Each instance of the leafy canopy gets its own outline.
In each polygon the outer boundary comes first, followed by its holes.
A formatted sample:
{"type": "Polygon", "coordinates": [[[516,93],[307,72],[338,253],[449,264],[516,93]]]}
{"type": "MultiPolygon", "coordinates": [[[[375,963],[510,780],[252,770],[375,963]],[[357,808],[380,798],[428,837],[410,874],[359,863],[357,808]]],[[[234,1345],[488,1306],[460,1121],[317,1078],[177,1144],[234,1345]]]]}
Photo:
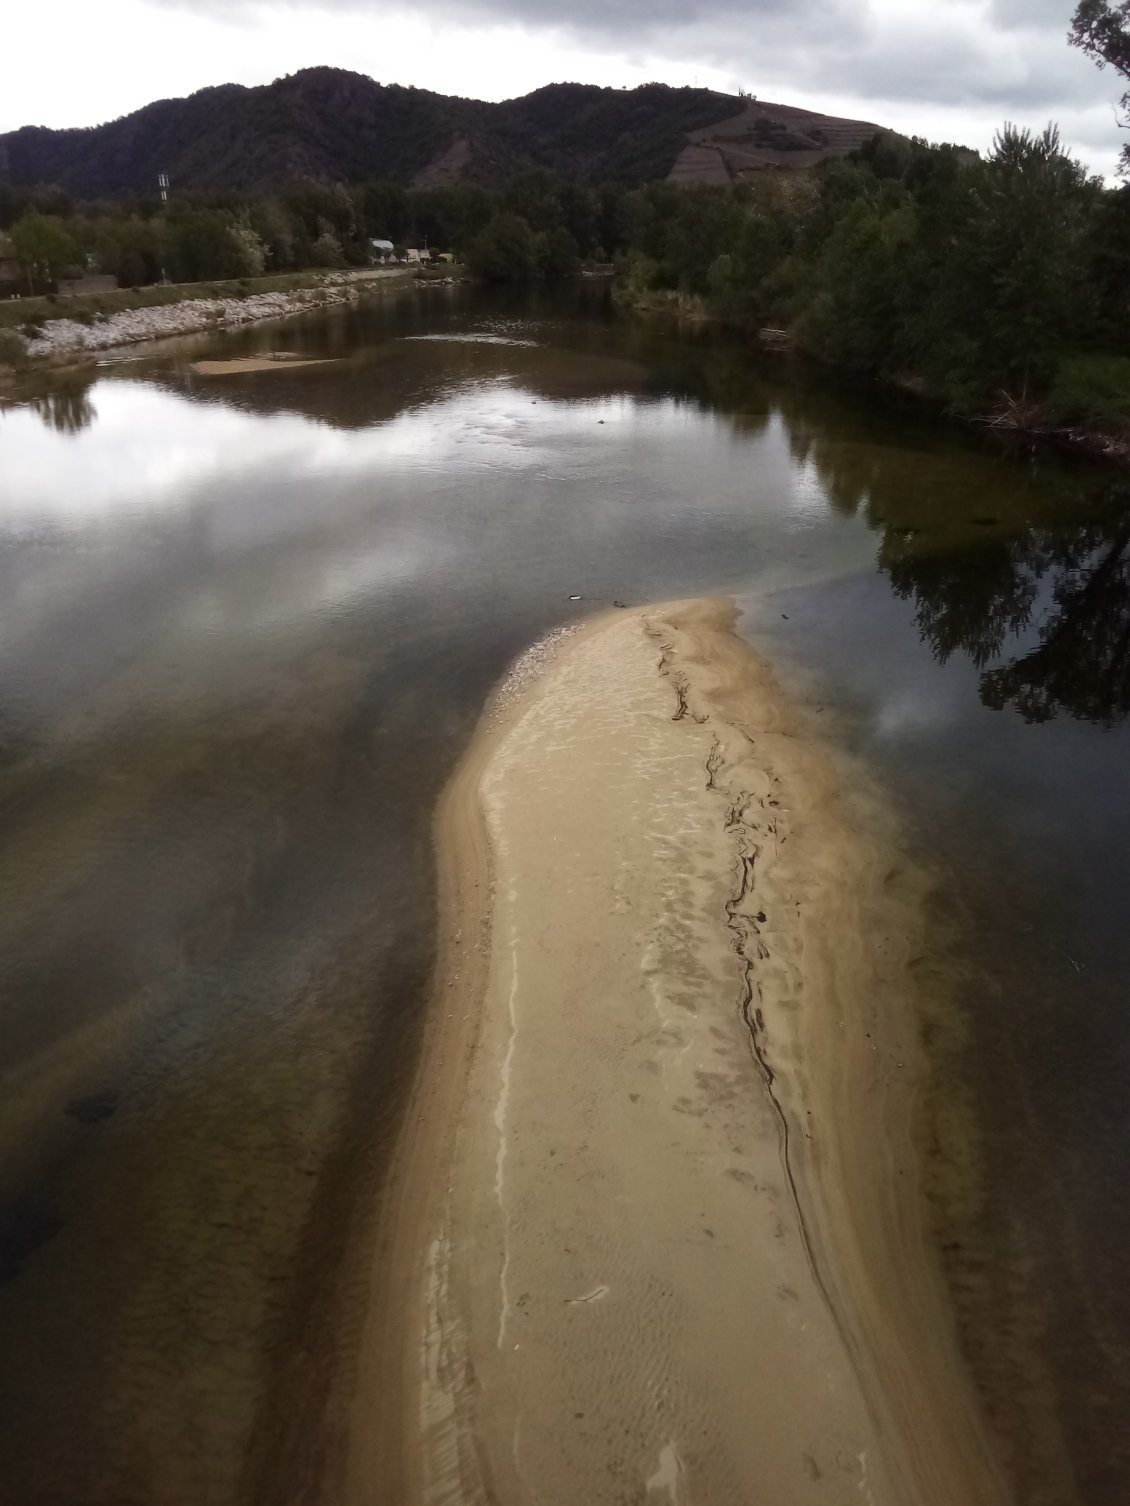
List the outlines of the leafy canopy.
{"type": "MultiPolygon", "coordinates": [[[[1079,0],[1069,35],[1071,43],[1081,49],[1102,67],[1109,65],[1124,78],[1130,80],[1130,0],[1079,0]]],[[[1123,125],[1130,125],[1130,89],[1122,95],[1120,103],[1124,116],[1123,125]]],[[[1121,172],[1130,172],[1130,147],[1123,147],[1121,172]]]]}

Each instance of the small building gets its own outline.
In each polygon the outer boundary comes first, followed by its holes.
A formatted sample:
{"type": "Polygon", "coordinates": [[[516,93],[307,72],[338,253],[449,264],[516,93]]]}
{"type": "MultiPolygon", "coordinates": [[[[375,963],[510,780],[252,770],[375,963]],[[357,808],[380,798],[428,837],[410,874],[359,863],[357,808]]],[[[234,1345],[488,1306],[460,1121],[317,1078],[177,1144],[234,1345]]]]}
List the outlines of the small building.
{"type": "Polygon", "coordinates": [[[394,246],[390,240],[380,239],[370,239],[369,243],[370,251],[370,262],[384,264],[394,260],[394,246]]]}

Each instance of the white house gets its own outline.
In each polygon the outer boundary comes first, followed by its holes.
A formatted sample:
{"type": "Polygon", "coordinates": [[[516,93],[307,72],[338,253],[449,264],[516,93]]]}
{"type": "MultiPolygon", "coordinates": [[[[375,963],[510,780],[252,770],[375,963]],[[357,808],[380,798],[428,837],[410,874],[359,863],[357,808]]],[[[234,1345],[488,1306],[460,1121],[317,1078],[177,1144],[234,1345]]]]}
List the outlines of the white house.
{"type": "Polygon", "coordinates": [[[393,242],[383,239],[370,239],[370,261],[385,263],[393,259],[394,251],[393,242]]]}

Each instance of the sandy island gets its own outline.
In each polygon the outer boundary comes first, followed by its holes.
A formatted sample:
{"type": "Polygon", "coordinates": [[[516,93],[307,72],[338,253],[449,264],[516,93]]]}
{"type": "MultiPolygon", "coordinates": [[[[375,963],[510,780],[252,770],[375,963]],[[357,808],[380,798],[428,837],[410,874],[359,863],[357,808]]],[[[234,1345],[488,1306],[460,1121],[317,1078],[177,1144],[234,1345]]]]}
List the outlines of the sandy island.
{"type": "Polygon", "coordinates": [[[891,818],[861,772],[820,736],[820,718],[787,701],[756,654],[733,634],[733,605],[704,600],[605,615],[564,642],[544,674],[525,673],[489,714],[443,801],[438,818],[443,955],[418,1087],[397,1166],[378,1263],[346,1499],[400,1506],[622,1506],[793,1506],[991,1506],[1007,1500],[956,1345],[945,1291],[927,1235],[911,1124],[925,1068],[913,1012],[926,882],[901,856],[891,818]]]}
{"type": "Polygon", "coordinates": [[[303,357],[292,352],[270,352],[260,355],[207,360],[201,359],[190,363],[190,370],[199,375],[224,375],[292,369],[319,365],[336,364],[336,358],[303,357]]]}

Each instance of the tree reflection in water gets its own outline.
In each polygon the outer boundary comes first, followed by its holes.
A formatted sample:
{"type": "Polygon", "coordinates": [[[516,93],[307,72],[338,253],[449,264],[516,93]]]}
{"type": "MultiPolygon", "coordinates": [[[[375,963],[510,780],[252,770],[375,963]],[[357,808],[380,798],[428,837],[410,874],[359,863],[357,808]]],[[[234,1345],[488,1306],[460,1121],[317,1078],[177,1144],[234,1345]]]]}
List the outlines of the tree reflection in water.
{"type": "MultiPolygon", "coordinates": [[[[993,709],[1011,708],[1033,723],[1064,713],[1108,726],[1130,715],[1130,493],[1102,489],[1096,473],[1061,467],[1055,459],[1030,465],[1002,453],[987,452],[912,405],[893,414],[878,392],[851,391],[809,367],[752,358],[746,343],[668,328],[654,321],[630,321],[616,327],[618,362],[609,359],[607,330],[596,322],[554,327],[553,341],[512,346],[506,350],[506,378],[549,400],[575,395],[576,387],[561,388],[561,371],[577,368],[585,396],[600,390],[679,401],[721,414],[743,438],[755,438],[780,421],[799,473],[812,467],[831,506],[848,516],[862,516],[880,536],[878,563],[899,597],[915,603],[917,628],[940,662],[964,653],[981,673],[980,700],[993,709]],[[563,366],[559,344],[569,335],[572,367],[563,366]],[[598,358],[591,366],[577,366],[585,352],[598,358]],[[893,417],[903,441],[892,446],[893,417]]],[[[262,413],[293,412],[346,429],[363,428],[425,404],[454,383],[474,382],[497,370],[497,349],[447,341],[414,343],[409,382],[402,343],[393,337],[366,348],[348,383],[326,379],[329,368],[310,367],[261,380],[240,379],[239,406],[262,413]]],[[[95,416],[82,391],[57,391],[37,404],[46,421],[71,432],[95,416]]],[[[164,374],[165,382],[197,402],[227,404],[236,388],[191,380],[181,370],[164,374]]],[[[396,337],[432,329],[428,306],[407,302],[384,311],[396,337]]],[[[355,355],[349,336],[362,325],[331,325],[340,343],[308,346],[311,354],[355,355]]]]}
{"type": "Polygon", "coordinates": [[[76,379],[54,385],[51,389],[30,399],[30,404],[46,425],[60,433],[75,434],[90,426],[97,417],[97,411],[89,398],[91,380],[76,379]]]}
{"type": "Polygon", "coordinates": [[[941,663],[960,650],[981,670],[980,697],[984,705],[999,710],[1011,707],[1029,722],[1047,721],[1061,713],[1109,726],[1130,715],[1130,521],[1124,516],[1105,526],[1093,524],[1074,530],[1030,530],[1011,541],[943,555],[912,552],[904,537],[887,532],[878,559],[899,596],[916,602],[916,625],[941,663]],[[1013,642],[1033,630],[1036,644],[1021,648],[1013,642]],[[1012,644],[1013,654],[1002,663],[996,662],[1012,644]]]}
{"type": "Polygon", "coordinates": [[[1130,493],[1124,485],[1098,485],[1093,473],[1064,470],[1058,496],[1049,488],[1046,470],[1002,456],[991,493],[992,516],[977,515],[986,482],[984,453],[972,451],[977,465],[966,468],[949,452],[895,448],[838,437],[785,405],[791,451],[795,460],[815,465],[831,505],[847,515],[863,515],[881,536],[877,562],[900,598],[914,603],[916,627],[940,663],[961,652],[980,670],[980,699],[987,708],[1016,710],[1027,722],[1042,722],[1063,714],[1110,727],[1130,716],[1130,493]]]}
{"type": "Polygon", "coordinates": [[[1124,519],[1121,525],[1093,543],[1086,559],[1052,564],[1058,575],[1053,589],[1054,611],[1042,624],[1038,648],[984,674],[980,694],[985,704],[999,709],[1012,704],[1028,721],[1047,721],[1061,708],[1078,717],[1108,725],[1130,715],[1130,524],[1124,519]]]}

